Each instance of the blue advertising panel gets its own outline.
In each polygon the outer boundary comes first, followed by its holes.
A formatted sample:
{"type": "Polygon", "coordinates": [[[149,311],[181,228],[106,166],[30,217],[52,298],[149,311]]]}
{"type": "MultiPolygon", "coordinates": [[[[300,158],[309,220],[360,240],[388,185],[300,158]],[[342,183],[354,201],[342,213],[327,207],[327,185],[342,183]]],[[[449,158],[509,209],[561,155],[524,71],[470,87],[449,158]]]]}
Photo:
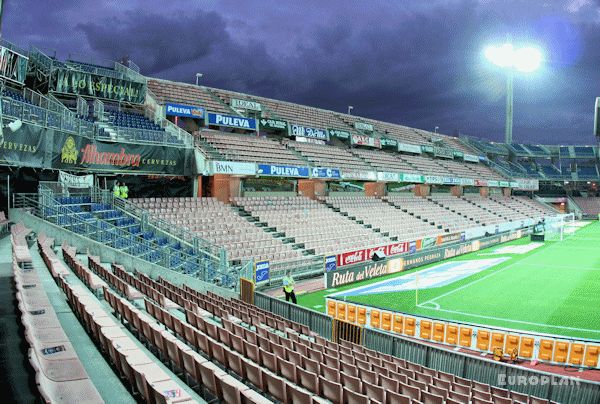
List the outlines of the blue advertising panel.
{"type": "Polygon", "coordinates": [[[416,241],[411,241],[409,244],[409,254],[411,254],[416,253],[417,249],[417,245],[416,241]]]}
{"type": "Polygon", "coordinates": [[[258,167],[257,174],[262,175],[266,175],[286,177],[309,177],[309,168],[307,167],[284,166],[280,165],[275,165],[259,164],[258,167]]]}
{"type": "Polygon", "coordinates": [[[236,116],[225,115],[216,113],[208,113],[208,124],[211,125],[239,128],[249,130],[256,130],[257,126],[255,119],[236,116]]]}
{"type": "Polygon", "coordinates": [[[331,256],[327,256],[324,258],[325,262],[325,272],[329,272],[334,271],[337,269],[337,257],[338,256],[335,255],[331,256]]]}
{"type": "Polygon", "coordinates": [[[340,170],[338,169],[326,168],[320,168],[314,167],[316,168],[312,168],[312,177],[315,178],[333,178],[337,179],[341,178],[340,170]]]}
{"type": "Polygon", "coordinates": [[[200,119],[204,117],[204,109],[200,107],[178,104],[170,103],[166,103],[165,107],[165,111],[166,115],[170,116],[189,117],[193,118],[200,119]]]}
{"type": "Polygon", "coordinates": [[[255,283],[265,282],[269,280],[270,278],[270,266],[269,261],[260,261],[255,263],[255,283]]]}

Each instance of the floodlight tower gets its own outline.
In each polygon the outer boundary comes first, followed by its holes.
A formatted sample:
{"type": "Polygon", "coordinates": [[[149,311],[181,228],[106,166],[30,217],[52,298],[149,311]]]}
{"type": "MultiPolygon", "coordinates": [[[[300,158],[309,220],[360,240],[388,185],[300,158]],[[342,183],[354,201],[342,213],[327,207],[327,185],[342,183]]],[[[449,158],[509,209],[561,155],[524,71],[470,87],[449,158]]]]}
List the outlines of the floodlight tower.
{"type": "Polygon", "coordinates": [[[495,65],[505,70],[507,79],[506,90],[506,110],[505,133],[505,143],[512,143],[513,115],[513,84],[515,72],[529,73],[535,71],[540,67],[542,60],[542,53],[538,48],[532,47],[524,47],[515,49],[511,43],[506,43],[500,46],[491,46],[485,49],[484,53],[486,58],[495,65]]]}

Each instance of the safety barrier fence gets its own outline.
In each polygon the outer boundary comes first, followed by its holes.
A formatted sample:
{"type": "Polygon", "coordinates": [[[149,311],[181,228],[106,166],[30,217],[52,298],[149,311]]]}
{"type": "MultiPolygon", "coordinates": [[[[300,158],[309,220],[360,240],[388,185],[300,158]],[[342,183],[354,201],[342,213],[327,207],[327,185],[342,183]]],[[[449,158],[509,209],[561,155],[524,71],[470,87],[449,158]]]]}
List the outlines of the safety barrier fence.
{"type": "Polygon", "coordinates": [[[522,360],[536,360],[558,365],[591,368],[599,368],[600,341],[529,332],[477,324],[443,320],[438,318],[419,316],[345,301],[335,297],[327,297],[327,313],[330,317],[369,329],[373,329],[444,345],[454,348],[461,348],[490,354],[513,355],[522,360]]]}
{"type": "Polygon", "coordinates": [[[311,330],[330,340],[334,337],[334,327],[338,327],[336,339],[343,335],[342,339],[360,338],[360,345],[385,353],[434,369],[454,374],[460,377],[471,379],[503,388],[562,403],[594,404],[600,402],[600,383],[584,380],[579,378],[548,373],[455,351],[449,347],[427,344],[417,340],[382,330],[361,326],[361,334],[357,337],[355,329],[347,326],[345,331],[342,324],[334,325],[334,319],[328,315],[295,305],[259,292],[255,292],[254,304],[263,309],[268,310],[285,318],[309,326],[311,330]]]}
{"type": "Polygon", "coordinates": [[[330,339],[332,335],[332,319],[325,314],[296,305],[284,301],[259,292],[255,292],[254,297],[254,304],[258,307],[272,312],[293,321],[306,325],[313,331],[326,338],[330,339]]]}
{"type": "MultiPolygon", "coordinates": [[[[143,232],[153,231],[157,237],[165,237],[169,240],[167,244],[159,246],[155,240],[133,235],[128,231],[107,221],[90,220],[90,217],[76,212],[71,212],[63,205],[57,202],[61,198],[68,198],[89,197],[89,203],[112,204],[112,196],[110,192],[95,189],[79,193],[71,193],[67,196],[62,194],[56,194],[46,189],[37,194],[15,194],[13,204],[15,208],[23,209],[36,216],[75,233],[117,249],[120,253],[143,259],[171,270],[188,274],[206,282],[214,283],[226,288],[239,290],[239,275],[247,275],[249,265],[242,267],[231,267],[202,251],[192,248],[185,241],[174,238],[167,232],[162,231],[147,222],[138,222],[143,232]],[[179,248],[174,247],[174,241],[184,245],[179,248]]],[[[133,215],[121,210],[125,217],[133,215]]]]}
{"type": "Polygon", "coordinates": [[[365,347],[393,355],[430,368],[454,374],[467,379],[471,379],[503,388],[562,403],[600,403],[600,383],[580,379],[575,377],[565,376],[529,369],[520,366],[492,360],[455,351],[447,348],[430,345],[383,331],[365,328],[363,332],[363,343],[365,347]]]}

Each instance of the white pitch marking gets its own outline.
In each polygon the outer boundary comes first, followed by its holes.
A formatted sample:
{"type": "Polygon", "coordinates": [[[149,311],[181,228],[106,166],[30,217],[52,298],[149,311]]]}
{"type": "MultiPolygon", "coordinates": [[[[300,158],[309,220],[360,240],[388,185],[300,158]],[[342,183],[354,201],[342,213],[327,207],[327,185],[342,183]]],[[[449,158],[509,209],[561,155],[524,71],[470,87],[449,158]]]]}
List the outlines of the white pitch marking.
{"type": "Polygon", "coordinates": [[[482,281],[488,278],[506,270],[513,267],[518,264],[523,260],[543,252],[550,248],[554,247],[554,245],[551,245],[546,248],[535,251],[529,255],[525,256],[513,263],[503,268],[497,270],[481,278],[475,280],[469,283],[458,288],[452,290],[423,303],[431,303],[441,298],[455,293],[459,291],[482,281]]]}

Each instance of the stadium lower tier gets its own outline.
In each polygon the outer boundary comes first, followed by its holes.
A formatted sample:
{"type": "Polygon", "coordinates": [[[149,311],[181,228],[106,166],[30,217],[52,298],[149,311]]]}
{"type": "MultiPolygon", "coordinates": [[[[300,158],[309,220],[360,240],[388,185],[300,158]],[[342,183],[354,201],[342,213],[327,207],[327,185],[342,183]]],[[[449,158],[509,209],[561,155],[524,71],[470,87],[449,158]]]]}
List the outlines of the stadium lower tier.
{"type": "Polygon", "coordinates": [[[556,214],[554,210],[529,198],[494,196],[487,198],[476,196],[455,197],[445,194],[434,194],[429,197],[418,197],[408,193],[394,194],[379,198],[348,193],[349,196],[326,197],[316,200],[301,196],[259,196],[233,197],[229,206],[213,198],[139,198],[130,200],[154,216],[191,231],[200,237],[227,249],[230,261],[254,259],[258,261],[269,260],[273,262],[298,260],[308,256],[335,255],[366,248],[374,248],[400,242],[464,232],[473,229],[507,225],[517,226],[521,223],[556,214]]]}
{"type": "Polygon", "coordinates": [[[201,293],[184,285],[177,285],[160,277],[156,279],[117,264],[104,263],[97,257],[85,255],[64,243],[58,255],[55,251],[54,240],[40,234],[37,238],[38,250],[29,248],[27,241],[31,231],[20,224],[12,228],[13,269],[22,320],[30,346],[30,361],[41,397],[46,402],[74,403],[85,397],[86,402],[118,402],[179,403],[206,402],[241,403],[441,403],[550,403],[550,401],[420,365],[398,357],[381,353],[347,341],[333,342],[314,333],[309,328],[235,298],[226,298],[214,293],[201,293]],[[59,303],[42,299],[45,291],[57,290],[62,310],[60,322],[51,310],[59,303]],[[65,332],[67,328],[84,330],[85,335],[65,332]]]}

